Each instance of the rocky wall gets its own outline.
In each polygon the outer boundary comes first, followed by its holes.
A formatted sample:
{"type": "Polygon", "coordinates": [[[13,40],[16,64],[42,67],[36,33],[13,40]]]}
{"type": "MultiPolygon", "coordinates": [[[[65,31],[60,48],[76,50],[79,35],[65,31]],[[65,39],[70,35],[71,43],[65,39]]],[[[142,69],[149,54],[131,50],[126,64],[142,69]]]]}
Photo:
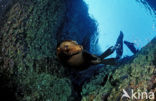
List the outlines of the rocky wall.
{"type": "MultiPolygon", "coordinates": [[[[2,85],[10,86],[6,89],[13,89],[13,91],[1,91],[2,96],[4,96],[10,92],[14,99],[21,101],[36,101],[41,100],[46,101],[44,100],[57,101],[65,101],[73,99],[75,97],[71,97],[72,91],[72,87],[70,79],[68,77],[69,71],[64,69],[64,68],[58,61],[56,57],[56,46],[59,41],[70,34],[63,32],[71,32],[70,35],[71,36],[80,43],[82,43],[83,36],[88,35],[87,38],[92,37],[96,31],[96,26],[94,21],[89,17],[86,5],[82,0],[76,0],[72,1],[66,0],[16,0],[12,6],[8,9],[4,15],[3,21],[1,21],[0,30],[0,49],[1,47],[0,54],[0,75],[3,75],[2,81],[8,80],[8,83],[2,83],[1,87],[2,85]]],[[[90,39],[86,39],[88,45],[90,45],[90,39]]],[[[89,50],[89,46],[87,49],[89,50]]]]}
{"type": "MultiPolygon", "coordinates": [[[[154,38],[149,44],[142,48],[140,52],[135,55],[132,60],[125,64],[123,64],[113,68],[109,66],[104,67],[100,70],[99,74],[92,78],[90,81],[83,85],[82,91],[81,93],[83,97],[82,96],[82,101],[133,101],[138,99],[129,99],[125,98],[121,99],[121,98],[123,94],[123,89],[125,89],[130,95],[132,89],[136,92],[154,92],[156,98],[156,74],[156,38],[154,38]],[[114,71],[110,71],[111,68],[114,71]],[[106,78],[107,76],[107,80],[106,78]]],[[[145,98],[143,99],[140,100],[142,101],[147,101],[145,98]]],[[[148,99],[148,101],[154,101],[149,99],[148,99]]]]}

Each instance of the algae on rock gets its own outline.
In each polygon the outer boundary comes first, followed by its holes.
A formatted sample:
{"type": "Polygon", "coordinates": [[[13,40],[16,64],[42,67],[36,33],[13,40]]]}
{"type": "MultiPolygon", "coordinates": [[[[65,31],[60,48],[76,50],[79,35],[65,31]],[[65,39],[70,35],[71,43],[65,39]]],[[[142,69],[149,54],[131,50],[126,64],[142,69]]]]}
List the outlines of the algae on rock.
{"type": "MultiPolygon", "coordinates": [[[[67,70],[57,61],[56,56],[56,46],[59,41],[58,36],[63,34],[64,36],[68,36],[68,32],[64,34],[64,30],[73,34],[69,34],[74,37],[84,35],[84,36],[89,34],[88,38],[92,37],[93,34],[97,34],[96,31],[96,23],[89,16],[87,7],[83,1],[84,0],[15,0],[15,2],[6,12],[4,20],[0,26],[0,49],[1,47],[0,54],[0,71],[6,71],[9,79],[10,78],[12,79],[9,81],[16,85],[15,90],[15,96],[19,101],[24,100],[30,101],[41,100],[63,101],[70,100],[71,98],[72,85],[70,84],[70,80],[67,76],[69,70],[67,70]],[[84,27],[83,23],[86,22],[84,27]],[[78,9],[82,7],[82,10],[78,9]],[[78,32],[83,32],[81,34],[78,32]],[[74,4],[76,8],[74,8],[74,4]],[[70,8],[73,7],[73,9],[70,8]]],[[[82,43],[82,39],[75,39],[82,43]]],[[[83,44],[91,44],[87,43],[90,39],[87,39],[89,40],[83,44]]]]}
{"type": "Polygon", "coordinates": [[[0,56],[2,57],[1,70],[8,71],[8,77],[10,77],[12,82],[16,85],[16,97],[19,101],[24,100],[28,101],[43,100],[54,100],[67,101],[71,94],[71,87],[69,78],[63,78],[64,72],[63,67],[56,61],[55,50],[57,42],[56,38],[56,34],[61,23],[62,23],[65,12],[65,5],[64,0],[52,0],[54,1],[48,0],[17,0],[15,4],[10,8],[6,14],[6,17],[0,31],[1,35],[1,46],[2,50],[0,56]]]}
{"type": "Polygon", "coordinates": [[[70,80],[65,78],[59,78],[46,73],[36,74],[37,73],[33,73],[26,75],[26,77],[20,82],[18,82],[18,86],[21,88],[18,88],[18,92],[19,91],[17,94],[18,98],[19,101],[51,101],[68,101],[71,94],[72,89],[71,88],[70,80]],[[23,95],[20,94],[23,93],[23,95]]]}

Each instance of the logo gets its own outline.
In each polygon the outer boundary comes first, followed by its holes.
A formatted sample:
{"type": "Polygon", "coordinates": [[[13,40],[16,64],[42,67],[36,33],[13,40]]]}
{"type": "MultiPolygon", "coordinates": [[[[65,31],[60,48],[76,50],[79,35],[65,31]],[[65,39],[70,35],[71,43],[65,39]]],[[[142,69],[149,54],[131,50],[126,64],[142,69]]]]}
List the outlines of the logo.
{"type": "Polygon", "coordinates": [[[121,98],[122,99],[125,97],[130,99],[130,96],[128,94],[125,90],[126,89],[123,89],[123,93],[124,93],[121,98]]]}
{"type": "Polygon", "coordinates": [[[130,99],[134,100],[132,99],[140,100],[147,99],[154,100],[155,98],[154,92],[142,92],[139,90],[136,92],[135,93],[133,89],[131,89],[131,94],[127,94],[129,93],[124,89],[123,90],[123,94],[121,98],[121,99],[126,98],[130,99]]]}

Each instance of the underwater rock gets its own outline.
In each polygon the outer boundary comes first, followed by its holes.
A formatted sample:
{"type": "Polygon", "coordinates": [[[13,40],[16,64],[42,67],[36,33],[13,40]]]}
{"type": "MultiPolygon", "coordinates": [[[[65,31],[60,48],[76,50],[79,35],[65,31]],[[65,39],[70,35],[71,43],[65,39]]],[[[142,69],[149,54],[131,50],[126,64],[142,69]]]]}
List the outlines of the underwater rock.
{"type": "Polygon", "coordinates": [[[69,101],[72,90],[70,86],[71,86],[70,80],[66,78],[59,78],[50,74],[44,73],[38,74],[34,73],[30,73],[26,75],[27,76],[23,78],[23,81],[19,82],[18,83],[18,91],[16,96],[18,101],[43,101],[47,100],[52,101],[69,101]]]}
{"type": "MultiPolygon", "coordinates": [[[[96,27],[95,23],[89,16],[87,10],[88,10],[84,2],[81,0],[68,1],[64,0],[55,0],[51,2],[50,0],[45,0],[44,2],[41,0],[23,0],[25,1],[18,0],[10,9],[6,14],[6,19],[4,19],[4,22],[1,27],[1,31],[0,32],[4,34],[0,36],[2,38],[1,43],[2,52],[1,53],[4,63],[3,68],[11,69],[13,69],[8,67],[13,65],[12,64],[13,62],[16,67],[21,70],[19,71],[24,71],[27,69],[31,69],[37,71],[44,71],[54,73],[58,75],[60,76],[64,73],[57,73],[59,72],[58,69],[63,70],[62,66],[57,66],[56,53],[55,54],[57,42],[61,40],[59,39],[56,40],[56,37],[63,38],[68,36],[68,33],[64,34],[64,30],[68,31],[72,31],[71,28],[75,32],[69,35],[73,37],[75,36],[75,40],[79,40],[80,43],[84,43],[82,41],[82,35],[86,35],[90,33],[88,37],[94,36],[94,35],[96,31],[96,27]],[[83,8],[84,10],[79,11],[79,7],[83,8]],[[43,61],[46,62],[46,65],[41,63],[43,63],[43,61]],[[86,22],[85,27],[84,24],[85,20],[86,22]],[[73,9],[72,11],[71,7],[72,5],[73,9]],[[10,60],[14,61],[10,63],[10,60]],[[44,70],[39,70],[38,68],[42,69],[44,70]],[[81,29],[76,31],[76,29],[80,29],[79,28],[81,29]],[[74,23],[79,23],[80,24],[76,24],[74,23]],[[82,34],[81,36],[80,31],[82,34]],[[61,35],[62,37],[58,36],[61,35]],[[85,12],[80,12],[83,11],[85,12]],[[64,25],[62,24],[65,23],[64,25]],[[70,26],[72,27],[67,27],[70,26]],[[57,72],[55,73],[56,70],[57,72]]],[[[87,48],[89,51],[90,49],[89,44],[87,48]]],[[[13,72],[13,70],[9,71],[13,72]]]]}
{"type": "Polygon", "coordinates": [[[151,12],[154,12],[156,15],[156,1],[154,0],[135,0],[141,3],[147,8],[149,8],[147,9],[151,12]]]}
{"type": "Polygon", "coordinates": [[[16,0],[0,0],[0,21],[1,21],[3,17],[4,19],[5,11],[6,13],[8,9],[12,6],[15,1],[16,0]]]}
{"type": "MultiPolygon", "coordinates": [[[[20,100],[29,101],[34,101],[38,100],[43,101],[47,100],[54,101],[65,101],[69,100],[74,99],[74,96],[71,97],[73,91],[73,87],[70,83],[69,75],[70,71],[62,66],[58,61],[56,57],[56,46],[59,41],[58,37],[63,39],[64,37],[69,38],[68,36],[75,38],[80,43],[87,46],[87,50],[90,50],[90,40],[94,39],[97,34],[96,32],[97,30],[95,21],[90,18],[89,16],[87,7],[83,0],[15,0],[12,6],[9,7],[4,14],[5,16],[3,20],[0,25],[0,71],[7,71],[7,77],[12,79],[9,81],[14,84],[18,88],[15,88],[14,96],[17,100],[22,101],[20,100]],[[82,36],[86,38],[85,42],[81,41],[83,40],[82,36]],[[89,35],[86,37],[84,36],[89,35]]],[[[0,6],[3,1],[5,1],[5,4],[13,0],[0,0],[0,6]]],[[[10,87],[10,84],[6,85],[10,87]]]]}
{"type": "Polygon", "coordinates": [[[22,72],[33,71],[42,72],[46,71],[50,72],[50,69],[58,68],[57,67],[55,56],[55,49],[57,42],[57,40],[55,39],[58,28],[60,26],[62,19],[63,21],[63,16],[65,12],[65,5],[63,5],[63,1],[58,0],[52,1],[54,2],[49,2],[49,0],[45,0],[44,2],[36,0],[33,1],[29,0],[20,2],[22,1],[16,1],[16,2],[6,14],[6,18],[4,22],[5,22],[1,28],[1,33],[3,33],[1,42],[2,46],[1,45],[2,49],[1,55],[3,59],[4,62],[2,67],[8,70],[12,73],[17,72],[22,72]],[[13,64],[17,69],[18,70],[14,70],[14,68],[12,68],[13,64]],[[40,64],[43,60],[46,64],[40,64]],[[48,69],[47,70],[48,67],[52,67],[48,69]],[[49,61],[49,60],[53,60],[54,61],[49,61]],[[44,66],[44,68],[40,67],[44,66]],[[59,8],[56,7],[59,6],[59,8]],[[35,62],[38,61],[38,63],[35,62]],[[44,70],[39,70],[42,69],[44,70]]]}
{"type": "Polygon", "coordinates": [[[151,5],[151,7],[155,12],[156,10],[156,1],[154,0],[145,0],[145,2],[147,2],[150,7],[151,5]]]}
{"type": "MultiPolygon", "coordinates": [[[[113,71],[111,71],[108,73],[111,78],[111,80],[109,79],[108,78],[105,85],[100,85],[99,81],[100,82],[102,82],[104,77],[106,76],[106,73],[107,71],[100,73],[95,77],[94,77],[87,83],[83,85],[82,92],[82,101],[91,101],[95,100],[98,101],[102,101],[99,99],[103,99],[103,93],[104,95],[109,93],[106,100],[104,101],[122,101],[121,97],[122,95],[122,90],[125,89],[129,88],[130,90],[133,89],[134,91],[141,90],[142,92],[147,91],[154,91],[152,92],[156,93],[155,87],[156,67],[155,62],[156,64],[156,36],[149,44],[144,47],[135,55],[133,56],[136,58],[134,58],[125,64],[122,64],[119,66],[113,71]],[[112,85],[111,82],[113,82],[117,83],[116,85],[112,85]]],[[[144,101],[146,101],[146,99],[141,100],[144,101]]]]}

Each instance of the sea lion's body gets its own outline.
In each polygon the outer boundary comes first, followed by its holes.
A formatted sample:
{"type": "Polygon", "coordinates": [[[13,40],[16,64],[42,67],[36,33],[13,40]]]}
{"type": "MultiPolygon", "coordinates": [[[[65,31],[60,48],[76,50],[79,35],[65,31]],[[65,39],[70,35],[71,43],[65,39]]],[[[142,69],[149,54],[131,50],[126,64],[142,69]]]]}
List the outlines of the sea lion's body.
{"type": "Polygon", "coordinates": [[[69,40],[68,40],[61,42],[57,47],[57,54],[58,58],[62,64],[66,67],[70,67],[70,68],[78,70],[82,70],[87,69],[90,65],[94,65],[102,63],[105,64],[114,64],[114,59],[102,59],[107,56],[109,55],[107,53],[111,54],[112,52],[109,51],[113,51],[115,50],[111,50],[111,48],[105,52],[104,53],[102,56],[102,57],[91,54],[84,50],[83,51],[83,47],[75,42],[76,41],[69,40]]]}
{"type": "Polygon", "coordinates": [[[67,64],[69,64],[69,65],[74,67],[78,66],[78,67],[83,65],[85,63],[85,59],[84,58],[86,57],[83,56],[83,52],[79,52],[81,53],[75,55],[71,57],[67,60],[67,64]]]}
{"type": "Polygon", "coordinates": [[[95,55],[91,54],[86,51],[83,50],[83,51],[78,54],[72,56],[67,60],[67,64],[69,67],[73,67],[78,70],[82,70],[87,69],[90,65],[94,65],[99,64],[102,62],[102,59],[99,57],[95,55]]]}
{"type": "Polygon", "coordinates": [[[66,64],[65,62],[64,64],[69,67],[73,67],[77,68],[82,66],[85,62],[84,58],[82,54],[82,52],[79,53],[70,57],[68,57],[70,58],[66,60],[66,64]]]}

